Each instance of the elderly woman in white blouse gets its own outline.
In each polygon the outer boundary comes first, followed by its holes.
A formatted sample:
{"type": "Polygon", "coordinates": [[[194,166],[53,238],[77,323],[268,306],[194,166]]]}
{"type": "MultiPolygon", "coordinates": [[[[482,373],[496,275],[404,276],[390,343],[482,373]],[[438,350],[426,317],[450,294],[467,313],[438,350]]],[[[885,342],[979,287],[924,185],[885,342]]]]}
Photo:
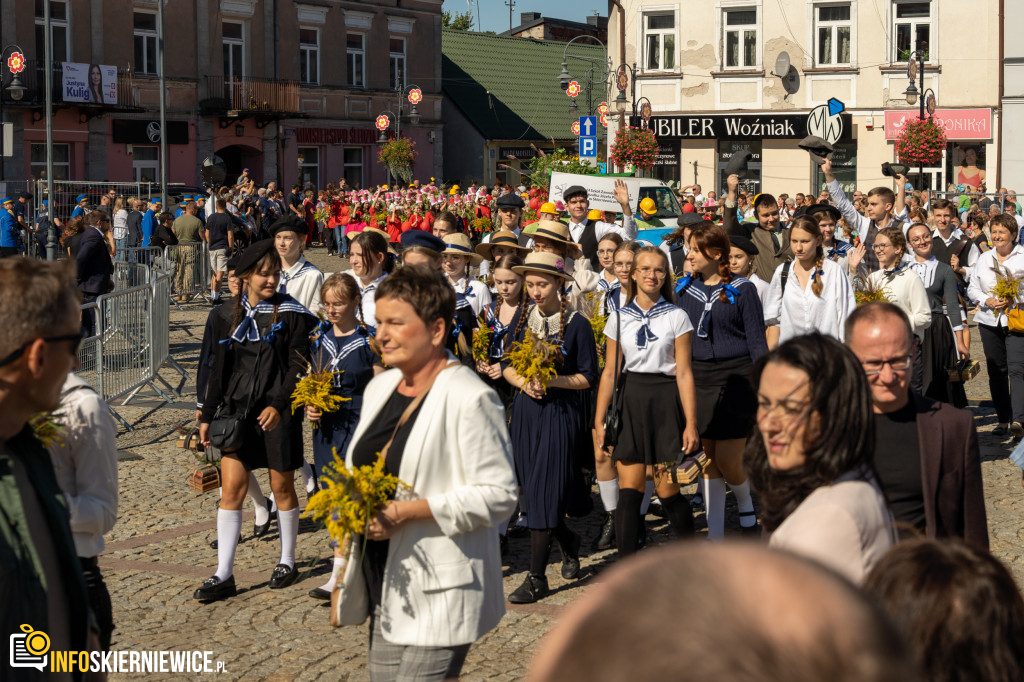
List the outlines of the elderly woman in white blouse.
{"type": "Polygon", "coordinates": [[[997,278],[994,268],[1017,277],[1024,277],[1024,247],[1017,244],[1018,227],[1012,215],[1003,214],[992,218],[990,230],[993,248],[983,253],[976,262],[968,289],[968,296],[978,307],[973,320],[978,324],[986,360],[990,392],[998,416],[998,425],[993,434],[1005,436],[1008,425],[1015,438],[1020,439],[1024,434],[1024,341],[1024,334],[1009,330],[1007,313],[1015,304],[1010,300],[994,295],[997,278]]]}
{"type": "Polygon", "coordinates": [[[793,220],[790,231],[790,244],[795,260],[779,265],[772,278],[765,301],[764,312],[768,345],[772,349],[791,338],[817,331],[843,341],[845,320],[855,308],[855,298],[849,279],[841,266],[825,257],[823,246],[823,236],[816,219],[812,217],[802,216],[793,220]]]}

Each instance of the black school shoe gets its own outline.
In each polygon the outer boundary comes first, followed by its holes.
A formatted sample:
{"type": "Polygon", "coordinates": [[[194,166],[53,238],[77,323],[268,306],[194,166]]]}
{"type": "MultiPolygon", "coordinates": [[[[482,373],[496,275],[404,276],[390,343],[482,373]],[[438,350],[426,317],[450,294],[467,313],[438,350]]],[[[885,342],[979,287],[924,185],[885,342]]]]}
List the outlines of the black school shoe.
{"type": "Polygon", "coordinates": [[[216,576],[212,576],[205,581],[195,592],[193,596],[194,599],[206,602],[218,601],[237,594],[236,585],[233,576],[223,581],[219,581],[216,576]]]}
{"type": "Polygon", "coordinates": [[[264,524],[258,524],[254,523],[253,537],[257,538],[261,537],[268,532],[272,520],[276,517],[276,513],[272,512],[272,502],[268,499],[265,500],[268,516],[268,521],[264,524]]]}
{"type": "Polygon", "coordinates": [[[284,564],[278,564],[274,569],[269,584],[270,589],[280,589],[286,587],[294,582],[298,578],[298,573],[294,567],[290,567],[284,564]]]}
{"type": "Polygon", "coordinates": [[[581,537],[577,534],[573,533],[573,537],[568,547],[559,543],[562,555],[562,559],[561,574],[564,579],[571,580],[579,577],[581,569],[580,565],[579,554],[581,543],[581,537]]]}
{"type": "Polygon", "coordinates": [[[548,582],[545,576],[528,574],[527,575],[522,585],[509,595],[508,602],[515,604],[526,604],[533,603],[547,596],[550,592],[548,582]]]}
{"type": "Polygon", "coordinates": [[[323,588],[318,587],[313,589],[308,592],[308,596],[318,600],[329,601],[331,600],[331,593],[323,588]]]}
{"type": "Polygon", "coordinates": [[[592,546],[592,550],[596,552],[609,550],[615,548],[614,514],[606,511],[605,516],[601,529],[592,546]]]}

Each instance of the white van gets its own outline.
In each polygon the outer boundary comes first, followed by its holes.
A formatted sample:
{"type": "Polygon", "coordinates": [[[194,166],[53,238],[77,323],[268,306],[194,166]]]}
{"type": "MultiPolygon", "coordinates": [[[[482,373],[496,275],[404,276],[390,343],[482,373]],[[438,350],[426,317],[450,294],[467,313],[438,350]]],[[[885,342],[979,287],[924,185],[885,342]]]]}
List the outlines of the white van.
{"type": "Polygon", "coordinates": [[[682,211],[675,193],[664,181],[654,179],[603,175],[581,175],[552,171],[550,180],[549,201],[554,202],[563,201],[562,192],[572,185],[580,185],[587,189],[591,209],[618,213],[622,209],[614,197],[614,184],[616,180],[623,180],[628,188],[631,209],[635,215],[639,215],[639,204],[642,199],[649,197],[653,199],[657,210],[655,217],[675,227],[675,222],[682,211]]]}

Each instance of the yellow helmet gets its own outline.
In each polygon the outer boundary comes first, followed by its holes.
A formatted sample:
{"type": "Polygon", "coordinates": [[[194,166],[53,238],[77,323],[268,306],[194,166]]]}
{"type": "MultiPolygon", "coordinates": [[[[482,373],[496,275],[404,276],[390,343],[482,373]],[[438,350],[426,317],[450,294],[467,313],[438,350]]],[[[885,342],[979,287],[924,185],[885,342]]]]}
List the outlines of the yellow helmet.
{"type": "Polygon", "coordinates": [[[557,215],[558,213],[557,207],[553,203],[549,202],[545,202],[541,207],[539,211],[541,213],[545,213],[550,214],[557,215]]]}
{"type": "Polygon", "coordinates": [[[642,199],[639,205],[640,208],[644,213],[653,215],[657,212],[655,203],[652,198],[648,197],[642,199]]]}
{"type": "Polygon", "coordinates": [[[587,215],[587,220],[603,220],[604,217],[603,212],[597,209],[591,209],[587,215]]]}
{"type": "Polygon", "coordinates": [[[450,189],[449,194],[450,196],[454,196],[457,194],[458,188],[459,187],[455,186],[450,189]]]}
{"type": "Polygon", "coordinates": [[[387,184],[383,184],[385,185],[382,185],[382,189],[386,191],[389,190],[389,186],[387,184]]]}

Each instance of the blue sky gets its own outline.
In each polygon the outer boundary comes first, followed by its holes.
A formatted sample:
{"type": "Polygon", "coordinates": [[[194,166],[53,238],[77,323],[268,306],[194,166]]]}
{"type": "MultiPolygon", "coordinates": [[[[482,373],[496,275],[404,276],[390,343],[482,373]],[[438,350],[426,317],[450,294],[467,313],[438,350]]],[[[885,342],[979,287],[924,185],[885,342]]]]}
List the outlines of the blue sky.
{"type": "MultiPolygon", "coordinates": [[[[607,1],[599,2],[592,0],[575,0],[571,2],[553,3],[549,0],[516,0],[513,12],[513,26],[518,26],[521,12],[537,11],[546,16],[582,22],[596,11],[602,15],[607,14],[607,1]]],[[[472,0],[472,11],[474,22],[474,30],[491,30],[499,33],[509,29],[509,9],[504,0],[472,0]],[[477,9],[476,2],[479,2],[479,26],[477,22],[477,9]]],[[[469,0],[444,0],[443,8],[454,13],[466,12],[470,7],[469,0]]]]}

